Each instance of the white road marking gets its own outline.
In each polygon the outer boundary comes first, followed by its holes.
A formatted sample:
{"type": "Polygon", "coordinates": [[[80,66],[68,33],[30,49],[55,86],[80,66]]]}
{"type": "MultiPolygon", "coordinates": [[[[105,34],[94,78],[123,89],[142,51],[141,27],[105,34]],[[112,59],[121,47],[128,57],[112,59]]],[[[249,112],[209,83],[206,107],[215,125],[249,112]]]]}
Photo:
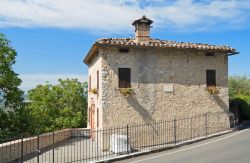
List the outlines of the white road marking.
{"type": "Polygon", "coordinates": [[[137,160],[129,163],[134,163],[141,162],[152,159],[159,157],[165,156],[173,154],[184,151],[193,149],[199,147],[210,144],[216,142],[227,139],[234,136],[238,135],[248,130],[249,129],[244,129],[246,130],[243,130],[234,134],[228,136],[223,138],[219,139],[209,142],[198,145],[191,147],[183,149],[177,151],[171,152],[164,154],[151,157],[140,160],[137,160]]]}

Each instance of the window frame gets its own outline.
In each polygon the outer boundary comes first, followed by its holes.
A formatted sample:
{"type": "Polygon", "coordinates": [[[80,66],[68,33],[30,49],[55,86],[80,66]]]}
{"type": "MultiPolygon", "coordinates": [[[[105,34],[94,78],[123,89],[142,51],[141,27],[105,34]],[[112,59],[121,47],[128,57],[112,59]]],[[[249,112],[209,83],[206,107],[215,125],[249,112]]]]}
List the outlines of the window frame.
{"type": "Polygon", "coordinates": [[[118,87],[121,88],[131,88],[131,68],[118,68],[118,87]]]}
{"type": "Polygon", "coordinates": [[[217,86],[216,77],[216,70],[212,69],[207,69],[206,72],[206,83],[207,87],[213,86],[216,87],[217,86]]]}
{"type": "Polygon", "coordinates": [[[96,73],[97,77],[97,90],[99,90],[99,70],[97,70],[97,75],[96,73]]]}
{"type": "Polygon", "coordinates": [[[89,92],[91,92],[91,75],[89,75],[89,83],[88,84],[89,92]]]}

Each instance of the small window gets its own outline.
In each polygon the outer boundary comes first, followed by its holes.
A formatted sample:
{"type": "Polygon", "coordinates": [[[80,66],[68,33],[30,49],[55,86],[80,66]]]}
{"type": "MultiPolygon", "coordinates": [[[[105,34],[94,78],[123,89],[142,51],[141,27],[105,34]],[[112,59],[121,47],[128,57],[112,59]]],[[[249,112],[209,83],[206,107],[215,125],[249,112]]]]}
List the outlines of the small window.
{"type": "Polygon", "coordinates": [[[129,52],[129,48],[125,47],[121,47],[123,48],[119,48],[119,52],[121,52],[125,53],[129,52]]]}
{"type": "Polygon", "coordinates": [[[88,82],[89,93],[91,90],[91,76],[89,76],[89,84],[88,82]]]}
{"type": "Polygon", "coordinates": [[[215,53],[210,52],[205,54],[207,55],[205,56],[215,56],[215,53]]]}
{"type": "Polygon", "coordinates": [[[99,90],[99,70],[97,70],[97,90],[99,90]]]}
{"type": "Polygon", "coordinates": [[[131,88],[131,73],[130,68],[119,68],[118,70],[119,84],[119,88],[131,88]]]}
{"type": "Polygon", "coordinates": [[[216,86],[216,71],[214,70],[207,70],[206,73],[206,82],[207,86],[216,86]]]}

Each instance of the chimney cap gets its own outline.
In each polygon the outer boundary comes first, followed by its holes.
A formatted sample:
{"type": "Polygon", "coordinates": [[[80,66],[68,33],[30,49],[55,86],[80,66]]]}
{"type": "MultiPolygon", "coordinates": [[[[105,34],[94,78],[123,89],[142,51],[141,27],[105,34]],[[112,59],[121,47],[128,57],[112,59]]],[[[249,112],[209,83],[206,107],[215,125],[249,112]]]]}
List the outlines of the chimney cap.
{"type": "Polygon", "coordinates": [[[145,23],[149,25],[150,25],[154,22],[153,21],[149,19],[144,15],[143,14],[142,18],[136,20],[131,24],[135,26],[137,24],[141,23],[145,23]]]}

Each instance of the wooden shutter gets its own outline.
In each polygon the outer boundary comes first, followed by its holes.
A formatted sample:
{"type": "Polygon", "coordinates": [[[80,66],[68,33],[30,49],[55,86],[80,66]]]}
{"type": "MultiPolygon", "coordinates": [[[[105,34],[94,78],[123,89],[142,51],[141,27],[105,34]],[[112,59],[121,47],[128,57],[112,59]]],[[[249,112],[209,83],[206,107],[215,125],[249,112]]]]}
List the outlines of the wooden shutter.
{"type": "Polygon", "coordinates": [[[99,70],[97,70],[97,90],[99,90],[99,70]]]}
{"type": "Polygon", "coordinates": [[[89,84],[88,82],[89,93],[91,90],[91,76],[89,76],[89,84]]]}
{"type": "Polygon", "coordinates": [[[131,86],[131,73],[130,68],[119,68],[118,70],[119,84],[119,88],[130,88],[131,86]]]}
{"type": "Polygon", "coordinates": [[[214,70],[207,70],[206,73],[206,82],[207,86],[216,86],[216,71],[214,70]]]}

